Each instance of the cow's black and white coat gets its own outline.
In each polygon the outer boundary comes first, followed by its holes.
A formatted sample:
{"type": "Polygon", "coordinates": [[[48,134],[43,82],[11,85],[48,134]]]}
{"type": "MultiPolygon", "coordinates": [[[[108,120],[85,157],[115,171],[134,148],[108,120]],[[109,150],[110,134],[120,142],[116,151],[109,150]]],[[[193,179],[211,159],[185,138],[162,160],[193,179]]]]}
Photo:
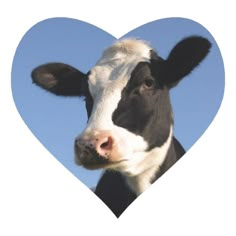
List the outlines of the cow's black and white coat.
{"type": "Polygon", "coordinates": [[[102,168],[106,169],[97,186],[95,192],[114,213],[118,217],[136,197],[146,190],[151,184],[175,163],[185,152],[183,148],[173,135],[173,117],[169,94],[169,90],[177,85],[179,81],[191,72],[206,56],[211,45],[207,39],[201,37],[193,36],[183,40],[176,45],[165,60],[158,55],[149,44],[143,41],[134,39],[126,39],[118,41],[113,45],[105,50],[101,58],[91,70],[86,74],[68,65],[61,63],[51,63],[40,66],[33,70],[32,75],[34,82],[41,87],[58,95],[71,96],[81,96],[85,97],[88,120],[86,128],[75,140],[75,157],[76,163],[90,169],[102,168]]]}

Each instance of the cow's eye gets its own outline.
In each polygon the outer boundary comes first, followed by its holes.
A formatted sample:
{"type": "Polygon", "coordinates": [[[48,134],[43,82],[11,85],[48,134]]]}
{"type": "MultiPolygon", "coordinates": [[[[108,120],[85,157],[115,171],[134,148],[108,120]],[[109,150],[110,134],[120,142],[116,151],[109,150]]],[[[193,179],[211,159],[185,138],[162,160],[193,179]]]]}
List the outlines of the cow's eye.
{"type": "Polygon", "coordinates": [[[153,79],[149,78],[147,79],[145,79],[142,85],[143,88],[146,89],[150,89],[154,88],[155,82],[153,79]]]}

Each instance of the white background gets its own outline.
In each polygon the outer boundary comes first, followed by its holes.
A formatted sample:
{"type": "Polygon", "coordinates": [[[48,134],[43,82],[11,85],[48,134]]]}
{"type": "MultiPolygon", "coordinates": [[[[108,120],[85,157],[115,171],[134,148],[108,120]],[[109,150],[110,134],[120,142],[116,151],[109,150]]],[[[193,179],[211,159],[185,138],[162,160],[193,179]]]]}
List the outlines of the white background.
{"type": "Polygon", "coordinates": [[[236,50],[235,15],[233,1],[211,1],[156,1],[147,0],[141,1],[69,1],[14,1],[10,0],[0,4],[0,82],[0,230],[0,235],[93,235],[170,235],[192,236],[199,235],[236,235],[236,174],[235,127],[236,120],[235,111],[236,95],[235,54],[236,50]],[[75,18],[91,23],[118,37],[137,27],[154,20],[167,17],[184,17],[192,19],[198,22],[208,29],[217,41],[225,63],[226,83],[224,98],[220,109],[215,119],[202,137],[175,166],[156,182],[129,207],[118,220],[103,203],[84,185],[66,169],[41,145],[24,124],[15,107],[11,92],[11,66],[16,48],[22,37],[33,25],[42,20],[56,16],[75,18]]]}

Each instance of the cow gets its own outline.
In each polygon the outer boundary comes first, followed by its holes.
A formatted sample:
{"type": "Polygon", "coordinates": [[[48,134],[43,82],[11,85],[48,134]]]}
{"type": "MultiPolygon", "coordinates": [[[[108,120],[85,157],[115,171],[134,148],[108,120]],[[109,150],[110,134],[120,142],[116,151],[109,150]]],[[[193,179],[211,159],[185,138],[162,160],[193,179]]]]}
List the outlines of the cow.
{"type": "Polygon", "coordinates": [[[86,127],[80,135],[74,140],[75,163],[89,169],[105,169],[95,189],[95,193],[111,210],[118,218],[130,204],[166,171],[184,155],[185,150],[173,134],[173,115],[169,92],[174,87],[185,77],[190,74],[209,53],[211,46],[210,41],[203,37],[194,35],[183,39],[174,46],[166,59],[161,58],[148,42],[139,39],[129,38],[118,40],[111,46],[105,49],[101,57],[87,74],[69,65],[62,63],[46,63],[35,68],[31,75],[34,83],[52,93],[61,96],[73,96],[84,97],[88,119],[86,127]]]}

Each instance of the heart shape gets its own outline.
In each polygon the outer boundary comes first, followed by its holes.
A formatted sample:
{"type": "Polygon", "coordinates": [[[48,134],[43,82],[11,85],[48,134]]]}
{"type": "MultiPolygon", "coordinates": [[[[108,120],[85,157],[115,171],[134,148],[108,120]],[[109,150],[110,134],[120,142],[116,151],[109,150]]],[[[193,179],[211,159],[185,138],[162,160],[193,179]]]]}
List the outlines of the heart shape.
{"type": "MultiPolygon", "coordinates": [[[[83,102],[75,98],[66,98],[57,97],[45,92],[32,84],[30,76],[33,69],[43,63],[61,61],[87,72],[96,63],[104,49],[113,44],[116,39],[111,35],[92,25],[78,20],[63,18],[53,18],[38,23],[29,30],[22,39],[15,53],[12,70],[12,91],[16,106],[21,116],[31,131],[46,148],[68,169],[89,188],[95,187],[101,174],[101,170],[89,171],[75,165],[74,160],[73,142],[75,137],[84,130],[87,120],[86,111],[83,102]]],[[[199,35],[208,39],[213,44],[210,53],[201,65],[186,79],[171,92],[171,98],[174,112],[175,122],[174,133],[187,151],[198,140],[211,123],[219,108],[223,97],[224,87],[224,67],[220,51],[214,39],[206,29],[199,24],[191,20],[180,18],[169,18],[151,22],[131,31],[121,38],[133,37],[143,39],[150,42],[157,50],[158,54],[165,58],[176,43],[187,36],[194,35],[199,35]]]]}

